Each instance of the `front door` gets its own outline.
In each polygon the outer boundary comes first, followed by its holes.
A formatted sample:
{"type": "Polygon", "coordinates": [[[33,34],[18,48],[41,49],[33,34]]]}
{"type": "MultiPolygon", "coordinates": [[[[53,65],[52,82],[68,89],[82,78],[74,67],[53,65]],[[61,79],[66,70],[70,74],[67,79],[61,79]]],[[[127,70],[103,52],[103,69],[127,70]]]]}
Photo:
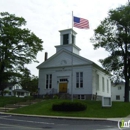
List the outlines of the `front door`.
{"type": "Polygon", "coordinates": [[[59,93],[67,93],[67,83],[59,83],[59,93]]]}

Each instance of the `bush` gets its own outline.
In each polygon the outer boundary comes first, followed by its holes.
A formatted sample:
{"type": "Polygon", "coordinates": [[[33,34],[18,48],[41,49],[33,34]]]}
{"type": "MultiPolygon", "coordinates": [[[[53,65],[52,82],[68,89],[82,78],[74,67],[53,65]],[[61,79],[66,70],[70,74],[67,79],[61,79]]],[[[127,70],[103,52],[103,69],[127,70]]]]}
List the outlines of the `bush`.
{"type": "Polygon", "coordinates": [[[59,98],[58,95],[54,95],[53,98],[54,99],[58,99],[59,98]]]}
{"type": "Polygon", "coordinates": [[[81,111],[86,110],[87,106],[82,103],[78,102],[61,102],[63,103],[53,104],[52,106],[52,110],[57,111],[81,111]]]}

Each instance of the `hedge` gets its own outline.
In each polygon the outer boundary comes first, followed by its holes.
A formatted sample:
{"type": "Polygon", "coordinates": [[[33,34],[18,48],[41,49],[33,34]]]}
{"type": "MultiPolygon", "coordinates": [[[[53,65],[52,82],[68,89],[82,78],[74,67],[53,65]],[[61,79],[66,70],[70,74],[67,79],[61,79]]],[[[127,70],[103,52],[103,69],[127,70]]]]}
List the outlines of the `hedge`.
{"type": "Polygon", "coordinates": [[[55,102],[52,106],[52,110],[57,111],[82,111],[87,109],[87,106],[82,103],[78,102],[61,102],[63,103],[59,103],[55,104],[55,102]]]}

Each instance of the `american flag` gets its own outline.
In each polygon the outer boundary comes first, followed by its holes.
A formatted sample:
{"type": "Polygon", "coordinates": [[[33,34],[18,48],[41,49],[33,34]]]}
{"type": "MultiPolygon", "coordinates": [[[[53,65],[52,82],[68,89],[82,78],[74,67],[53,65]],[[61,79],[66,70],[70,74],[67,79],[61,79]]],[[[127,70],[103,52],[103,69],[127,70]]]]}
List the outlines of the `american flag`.
{"type": "Polygon", "coordinates": [[[86,19],[81,18],[73,16],[75,17],[73,17],[74,27],[76,27],[82,29],[89,29],[89,21],[86,19]]]}

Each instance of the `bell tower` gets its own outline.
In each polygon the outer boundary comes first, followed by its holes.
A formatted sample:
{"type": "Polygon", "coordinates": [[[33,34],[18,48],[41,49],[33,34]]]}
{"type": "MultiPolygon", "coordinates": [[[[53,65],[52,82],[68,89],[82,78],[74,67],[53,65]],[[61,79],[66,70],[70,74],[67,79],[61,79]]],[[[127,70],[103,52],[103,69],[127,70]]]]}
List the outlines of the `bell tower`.
{"type": "Polygon", "coordinates": [[[57,52],[62,49],[63,49],[63,48],[68,50],[74,53],[79,54],[80,48],[75,45],[76,43],[76,35],[77,33],[72,29],[65,29],[67,30],[62,30],[58,31],[60,32],[60,45],[59,46],[55,46],[56,48],[56,52],[57,52]]]}
{"type": "Polygon", "coordinates": [[[59,31],[60,33],[60,45],[74,44],[75,44],[76,40],[75,41],[76,35],[77,34],[74,30],[70,29],[68,29],[59,31]]]}

